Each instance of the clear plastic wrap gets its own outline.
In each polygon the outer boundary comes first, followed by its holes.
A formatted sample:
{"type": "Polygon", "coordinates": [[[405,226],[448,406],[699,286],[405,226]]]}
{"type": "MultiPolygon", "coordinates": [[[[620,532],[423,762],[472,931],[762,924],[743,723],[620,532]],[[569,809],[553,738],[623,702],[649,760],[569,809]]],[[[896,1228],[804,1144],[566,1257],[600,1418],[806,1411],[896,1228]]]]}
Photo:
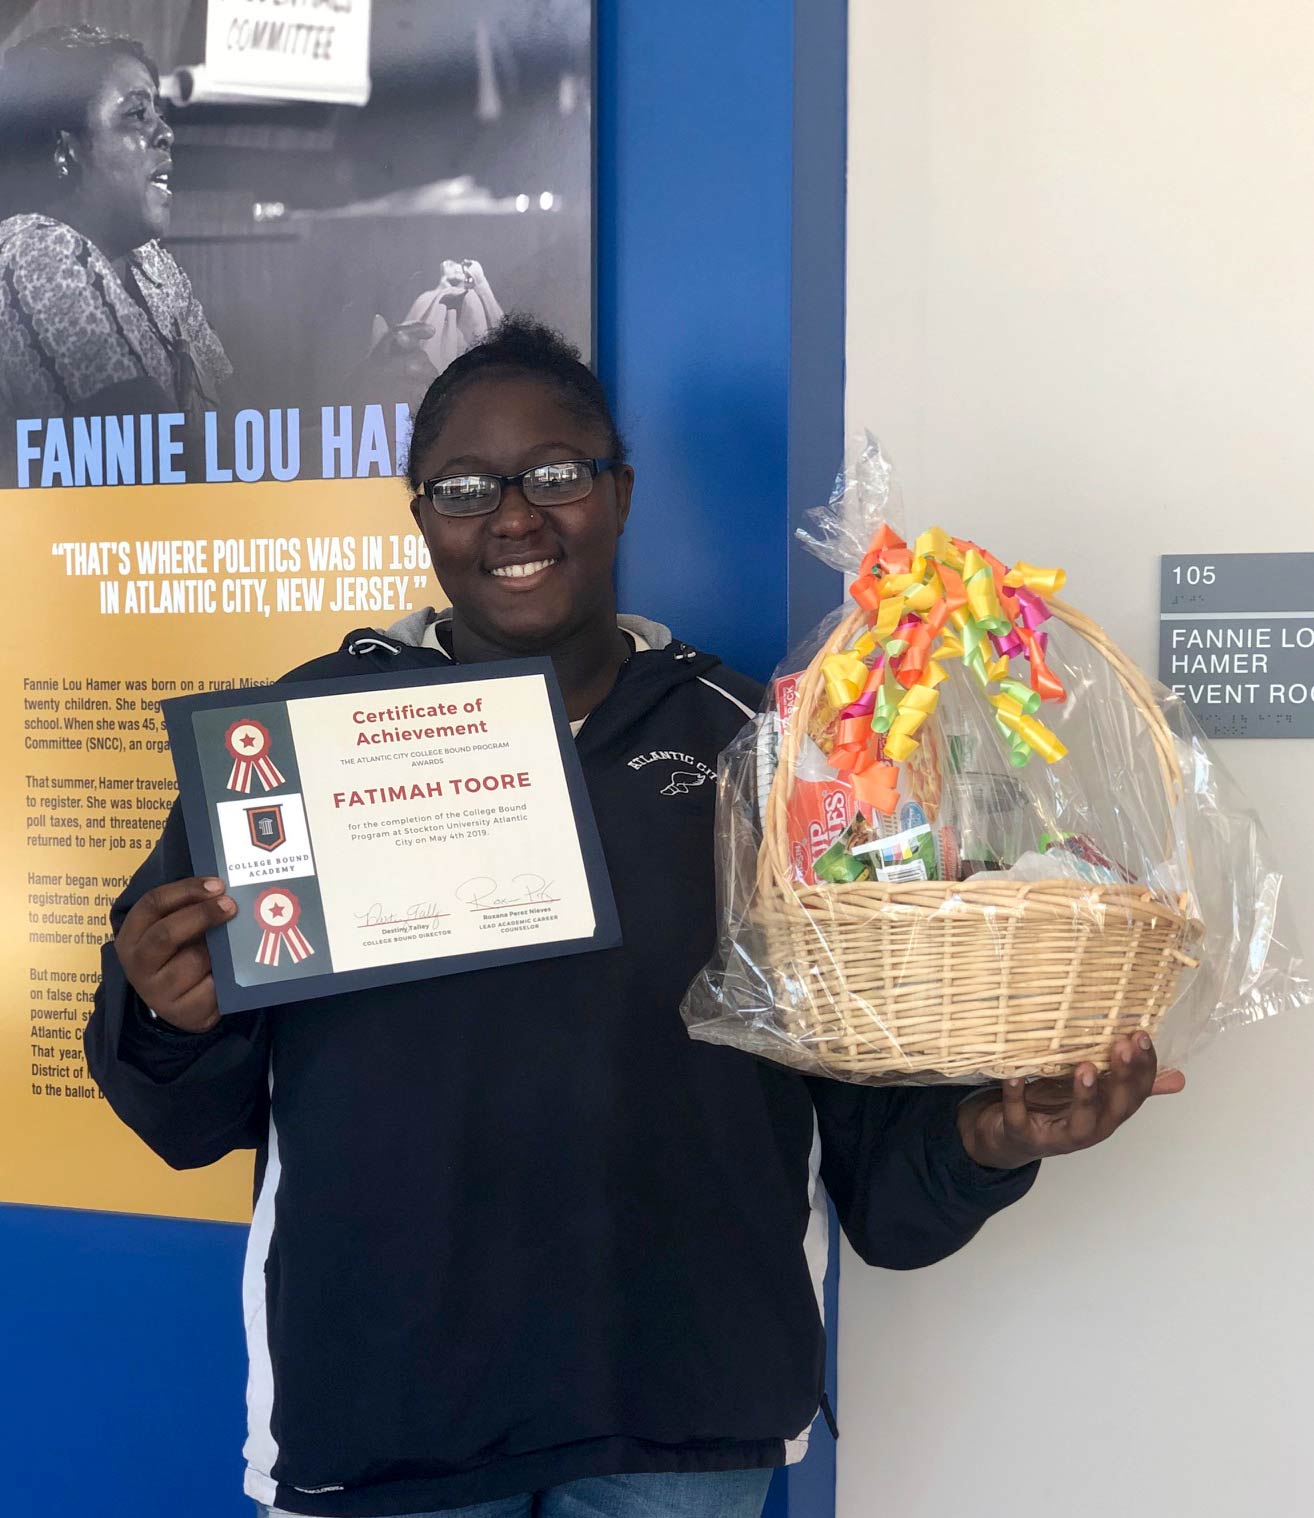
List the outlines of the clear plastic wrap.
{"type": "Polygon", "coordinates": [[[852,576],[850,605],[831,614],[776,672],[759,715],[721,756],[717,800],[718,943],[714,957],[687,992],[682,1011],[692,1037],[740,1048],[801,1070],[863,1083],[967,1083],[1068,1072],[1084,1060],[1106,1069],[1115,1038],[1138,1028],[1154,1034],[1162,1066],[1178,1068],[1213,1033],[1310,1002],[1311,987],[1280,906],[1281,878],[1267,858],[1262,828],[1181,700],[1140,673],[1091,621],[1057,598],[1063,571],[1001,563],[975,544],[934,529],[905,544],[892,525],[893,477],[876,441],[869,436],[802,540],[825,561],[852,576]]]}

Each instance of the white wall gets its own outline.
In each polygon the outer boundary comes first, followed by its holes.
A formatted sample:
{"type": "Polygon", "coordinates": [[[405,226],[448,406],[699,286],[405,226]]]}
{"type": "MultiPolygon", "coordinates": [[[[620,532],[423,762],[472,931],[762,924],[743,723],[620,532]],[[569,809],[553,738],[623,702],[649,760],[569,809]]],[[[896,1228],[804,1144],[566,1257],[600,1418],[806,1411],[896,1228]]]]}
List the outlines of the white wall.
{"type": "MultiPolygon", "coordinates": [[[[848,407],[850,424],[878,430],[900,470],[912,528],[939,520],[1034,562],[1067,565],[1070,600],[1096,613],[1142,664],[1155,668],[1158,554],[1314,547],[1314,92],[1314,6],[1291,0],[851,0],[848,407]]],[[[1276,1020],[1221,1041],[1191,1065],[1186,1095],[1157,1102],[1105,1149],[1050,1163],[1028,1199],[949,1263],[909,1277],[872,1273],[846,1253],[842,1291],[839,1518],[1108,1518],[1286,1518],[1314,1510],[1307,1465],[1314,1414],[1314,1013],[1276,1020]]],[[[1262,809],[1314,950],[1314,741],[1224,744],[1225,757],[1262,809]]]]}

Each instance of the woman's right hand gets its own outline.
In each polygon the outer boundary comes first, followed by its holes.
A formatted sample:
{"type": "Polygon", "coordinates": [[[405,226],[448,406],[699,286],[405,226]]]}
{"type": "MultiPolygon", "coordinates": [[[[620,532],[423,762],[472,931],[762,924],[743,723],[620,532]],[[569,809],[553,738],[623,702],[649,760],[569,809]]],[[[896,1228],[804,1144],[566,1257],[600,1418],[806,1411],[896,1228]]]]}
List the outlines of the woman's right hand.
{"type": "Polygon", "coordinates": [[[172,1026],[188,1033],[204,1033],[218,1025],[219,1012],[205,932],[231,919],[238,908],[224,892],[223,882],[210,877],[184,879],[151,889],[130,909],[116,937],[115,947],[126,978],[147,1007],[172,1026]]]}

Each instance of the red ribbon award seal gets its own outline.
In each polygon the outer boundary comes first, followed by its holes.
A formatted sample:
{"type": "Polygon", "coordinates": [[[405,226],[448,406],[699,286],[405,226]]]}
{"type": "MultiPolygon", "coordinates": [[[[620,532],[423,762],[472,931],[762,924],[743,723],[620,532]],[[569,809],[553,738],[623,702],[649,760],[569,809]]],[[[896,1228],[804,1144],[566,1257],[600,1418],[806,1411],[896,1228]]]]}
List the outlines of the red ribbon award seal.
{"type": "Polygon", "coordinates": [[[234,763],[226,786],[230,790],[249,795],[253,771],[267,792],[285,783],[284,777],[269,757],[271,737],[267,728],[255,719],[243,718],[235,722],[229,727],[225,736],[225,746],[234,763]]]}
{"type": "Polygon", "coordinates": [[[278,967],[282,948],[285,943],[293,963],[301,963],[315,951],[297,926],[301,912],[301,905],[294,893],[282,887],[273,887],[264,891],[255,901],[254,912],[263,934],[256,956],[257,963],[270,967],[278,967]]]}

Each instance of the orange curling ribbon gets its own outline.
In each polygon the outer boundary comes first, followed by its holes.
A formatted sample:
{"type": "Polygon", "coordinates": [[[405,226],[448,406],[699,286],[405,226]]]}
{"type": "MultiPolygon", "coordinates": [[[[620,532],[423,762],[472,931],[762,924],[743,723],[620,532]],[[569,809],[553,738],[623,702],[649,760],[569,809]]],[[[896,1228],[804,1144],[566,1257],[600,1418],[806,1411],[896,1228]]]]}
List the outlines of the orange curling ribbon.
{"type": "Polygon", "coordinates": [[[862,803],[883,815],[890,816],[896,812],[898,803],[898,770],[896,764],[880,761],[853,778],[853,790],[856,798],[862,803]]]}
{"type": "Polygon", "coordinates": [[[911,687],[919,683],[929,661],[931,646],[935,631],[929,621],[923,621],[907,633],[906,648],[899,660],[897,679],[902,686],[911,687]]]}
{"type": "Polygon", "coordinates": [[[938,567],[938,572],[944,591],[944,602],[946,610],[946,617],[957,611],[964,609],[967,604],[967,596],[962,577],[957,568],[941,563],[938,567]]]}
{"type": "Polygon", "coordinates": [[[850,588],[850,596],[870,615],[878,612],[881,602],[880,580],[868,575],[857,578],[850,588]]]}
{"type": "Polygon", "coordinates": [[[1024,627],[1018,627],[1017,631],[1024,645],[1030,668],[1030,684],[1032,689],[1039,694],[1044,701],[1066,701],[1066,689],[1047,664],[1039,635],[1024,627]]]}
{"type": "Polygon", "coordinates": [[[859,774],[873,763],[874,759],[865,745],[851,744],[834,748],[828,757],[831,767],[846,773],[859,774]]]}

